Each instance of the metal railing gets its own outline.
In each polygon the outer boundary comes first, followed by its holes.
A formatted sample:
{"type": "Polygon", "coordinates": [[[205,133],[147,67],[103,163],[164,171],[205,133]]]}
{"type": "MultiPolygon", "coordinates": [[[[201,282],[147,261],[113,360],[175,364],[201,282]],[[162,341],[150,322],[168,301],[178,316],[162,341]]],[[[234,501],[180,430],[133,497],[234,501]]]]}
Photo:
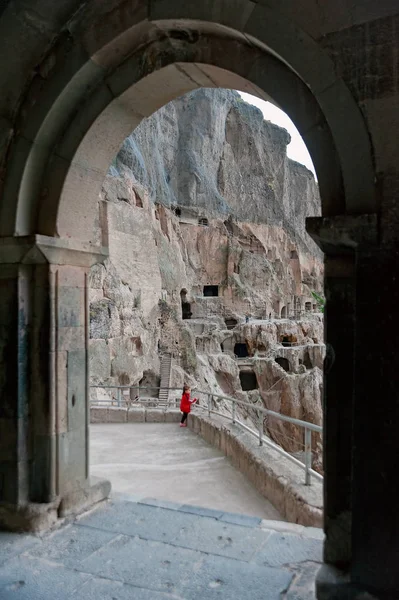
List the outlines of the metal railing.
{"type": "MultiPolygon", "coordinates": [[[[305,485],[311,485],[311,477],[322,482],[324,477],[312,468],[312,432],[322,433],[322,427],[318,425],[279,413],[258,405],[229,397],[193,389],[191,394],[199,399],[193,406],[193,410],[206,411],[209,417],[214,414],[227,419],[258,439],[260,446],[267,445],[289,460],[305,472],[305,485]],[[304,430],[304,463],[264,435],[264,420],[267,416],[298,426],[304,430]],[[251,428],[237,418],[237,407],[242,407],[257,413],[257,431],[251,428]],[[217,403],[226,402],[232,406],[229,414],[224,413],[217,409],[217,403]]],[[[90,400],[91,406],[113,406],[124,407],[128,410],[133,407],[141,405],[155,407],[179,407],[181,392],[181,388],[162,388],[154,386],[116,386],[92,385],[91,388],[116,390],[116,397],[90,400]],[[145,395],[149,390],[158,392],[162,389],[166,389],[170,392],[174,391],[179,395],[176,399],[163,402],[153,395],[145,395]],[[129,390],[129,399],[122,391],[129,390]]]]}

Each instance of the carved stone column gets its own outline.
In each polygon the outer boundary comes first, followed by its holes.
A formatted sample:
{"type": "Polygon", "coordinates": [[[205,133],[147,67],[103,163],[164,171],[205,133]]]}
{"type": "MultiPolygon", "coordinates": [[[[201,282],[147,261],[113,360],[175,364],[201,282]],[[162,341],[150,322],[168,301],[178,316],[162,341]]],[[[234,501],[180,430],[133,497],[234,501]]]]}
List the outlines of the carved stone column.
{"type": "Polygon", "coordinates": [[[41,236],[32,236],[23,238],[0,238],[0,492],[0,528],[34,530],[50,526],[57,518],[75,512],[107,496],[110,490],[108,482],[92,482],[89,477],[89,404],[88,338],[89,324],[88,297],[88,275],[90,266],[104,259],[105,254],[102,248],[76,247],[63,240],[41,236]]]}

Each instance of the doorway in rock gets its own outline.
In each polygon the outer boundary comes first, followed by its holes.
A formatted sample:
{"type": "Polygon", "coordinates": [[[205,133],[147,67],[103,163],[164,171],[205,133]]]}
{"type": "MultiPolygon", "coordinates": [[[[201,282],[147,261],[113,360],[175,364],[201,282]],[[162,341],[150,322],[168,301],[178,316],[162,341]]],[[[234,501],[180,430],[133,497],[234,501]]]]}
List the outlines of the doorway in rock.
{"type": "Polygon", "coordinates": [[[249,357],[249,353],[247,344],[239,342],[234,345],[234,353],[237,358],[244,358],[249,357]]]}
{"type": "Polygon", "coordinates": [[[259,388],[256,375],[253,371],[242,371],[241,369],[239,376],[242,390],[245,391],[249,391],[254,390],[259,388]]]}
{"type": "Polygon", "coordinates": [[[290,366],[289,361],[287,358],[283,357],[276,357],[275,360],[275,362],[281,366],[286,372],[289,372],[290,370],[290,366]]]}
{"type": "Polygon", "coordinates": [[[182,319],[184,320],[191,319],[192,315],[191,309],[191,305],[187,300],[187,291],[186,289],[182,289],[180,293],[181,300],[182,314],[182,319]]]}
{"type": "Polygon", "coordinates": [[[219,286],[215,285],[205,285],[203,288],[203,296],[206,297],[215,297],[219,296],[219,286]]]}

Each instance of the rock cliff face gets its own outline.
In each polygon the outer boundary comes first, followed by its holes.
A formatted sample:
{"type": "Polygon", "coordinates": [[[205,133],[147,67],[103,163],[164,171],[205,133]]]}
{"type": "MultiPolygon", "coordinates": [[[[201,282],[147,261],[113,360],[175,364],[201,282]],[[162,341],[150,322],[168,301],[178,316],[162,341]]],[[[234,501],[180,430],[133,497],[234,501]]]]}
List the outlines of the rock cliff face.
{"type": "MultiPolygon", "coordinates": [[[[242,101],[237,93],[223,90],[199,90],[169,104],[144,122],[125,142],[110,168],[100,199],[102,221],[108,229],[110,256],[106,263],[93,269],[91,281],[91,375],[93,384],[153,385],[159,382],[160,355],[166,352],[174,356],[171,385],[181,386],[185,379],[202,389],[248,399],[303,419],[321,422],[320,388],[323,353],[322,320],[311,292],[322,293],[323,257],[304,230],[306,216],[319,214],[318,190],[312,174],[304,167],[288,159],[285,151],[290,138],[286,131],[264,121],[260,111],[242,101]],[[248,389],[245,371],[255,378],[254,390],[248,389]],[[245,365],[236,352],[248,353],[245,365]]],[[[278,423],[264,424],[271,436],[294,452],[301,451],[302,435],[278,423]]]]}

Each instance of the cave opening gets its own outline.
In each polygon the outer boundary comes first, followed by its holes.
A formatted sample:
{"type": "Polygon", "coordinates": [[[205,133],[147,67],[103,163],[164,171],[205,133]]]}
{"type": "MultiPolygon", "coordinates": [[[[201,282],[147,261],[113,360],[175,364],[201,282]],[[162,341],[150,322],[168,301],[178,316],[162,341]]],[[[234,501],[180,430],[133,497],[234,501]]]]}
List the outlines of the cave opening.
{"type": "Polygon", "coordinates": [[[191,319],[192,314],[191,309],[191,304],[188,302],[182,302],[182,318],[183,320],[187,320],[191,319]]]}
{"type": "Polygon", "coordinates": [[[288,372],[290,371],[290,367],[288,359],[283,357],[276,357],[275,360],[275,362],[279,364],[286,372],[288,372]]]}
{"type": "Polygon", "coordinates": [[[201,217],[200,219],[199,217],[198,224],[204,226],[208,226],[209,224],[209,222],[207,218],[205,217],[201,217]]]}
{"type": "Polygon", "coordinates": [[[244,358],[249,356],[248,348],[246,343],[236,343],[234,347],[234,353],[237,358],[244,358]]]}
{"type": "Polygon", "coordinates": [[[238,322],[237,319],[231,318],[226,318],[225,320],[226,328],[229,330],[234,329],[236,326],[238,322]]]}
{"type": "Polygon", "coordinates": [[[281,310],[281,318],[286,318],[287,314],[287,310],[286,306],[283,306],[281,310]]]}
{"type": "Polygon", "coordinates": [[[240,379],[241,386],[243,391],[250,391],[256,389],[258,389],[258,384],[257,380],[256,375],[253,371],[241,371],[239,375],[240,379]]]}
{"type": "Polygon", "coordinates": [[[219,296],[219,286],[215,285],[205,285],[203,288],[203,296],[206,297],[215,297],[219,296]]]}
{"type": "Polygon", "coordinates": [[[291,345],[291,341],[290,341],[288,336],[282,336],[281,342],[282,346],[286,347],[290,347],[291,345]]]}
{"type": "Polygon", "coordinates": [[[191,319],[192,314],[191,309],[191,305],[187,300],[187,290],[183,289],[182,289],[180,293],[182,310],[182,319],[185,320],[191,319]]]}
{"type": "Polygon", "coordinates": [[[311,312],[312,310],[312,303],[310,302],[305,302],[305,312],[311,312]]]}

